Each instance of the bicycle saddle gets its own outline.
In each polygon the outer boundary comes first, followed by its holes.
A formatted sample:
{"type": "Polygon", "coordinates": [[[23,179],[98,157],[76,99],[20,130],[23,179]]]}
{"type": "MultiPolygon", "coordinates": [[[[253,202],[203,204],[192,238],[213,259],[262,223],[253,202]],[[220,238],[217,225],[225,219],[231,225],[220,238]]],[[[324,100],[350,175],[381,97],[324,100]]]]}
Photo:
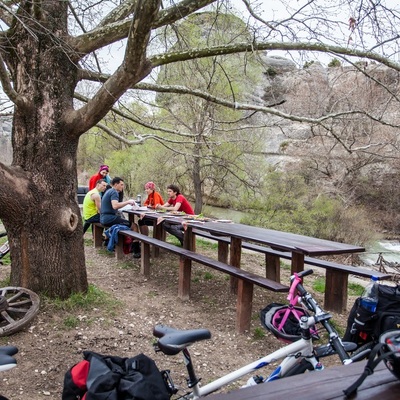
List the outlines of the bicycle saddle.
{"type": "Polygon", "coordinates": [[[179,353],[179,352],[193,344],[193,343],[211,338],[211,332],[207,329],[181,330],[162,325],[156,325],[153,330],[153,335],[159,338],[156,345],[164,354],[169,355],[175,355],[179,353]]]}

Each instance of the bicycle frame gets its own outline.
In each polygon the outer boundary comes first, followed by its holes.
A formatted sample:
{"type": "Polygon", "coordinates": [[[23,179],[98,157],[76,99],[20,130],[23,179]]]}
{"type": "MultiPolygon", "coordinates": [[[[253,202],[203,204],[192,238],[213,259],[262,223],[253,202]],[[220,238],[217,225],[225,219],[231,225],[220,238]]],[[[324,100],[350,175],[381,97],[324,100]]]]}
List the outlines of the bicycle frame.
{"type": "MultiPolygon", "coordinates": [[[[265,381],[266,382],[278,379],[285,375],[300,359],[305,357],[312,364],[315,369],[323,369],[318,367],[320,364],[313,354],[313,344],[312,344],[311,336],[307,339],[303,338],[284,347],[260,359],[209,383],[204,386],[200,386],[198,382],[192,387],[193,392],[183,397],[189,399],[197,399],[200,397],[205,396],[246,375],[265,367],[279,360],[283,359],[282,363],[275,369],[265,381]]],[[[309,317],[306,322],[307,328],[315,323],[314,317],[309,317]]],[[[188,352],[183,352],[186,365],[191,364],[190,357],[187,358],[188,352]]]]}
{"type": "MultiPolygon", "coordinates": [[[[155,327],[154,334],[160,339],[154,347],[168,355],[174,355],[182,352],[188,375],[188,387],[193,391],[178,398],[187,399],[197,399],[207,395],[244,376],[278,361],[283,360],[262,383],[305,372],[305,370],[322,370],[323,366],[317,359],[337,353],[344,365],[354,362],[349,356],[335,329],[328,323],[331,316],[320,307],[311,294],[306,291],[302,284],[302,277],[313,273],[312,269],[296,273],[292,278],[292,282],[288,299],[292,307],[298,300],[308,309],[313,312],[313,316],[301,316],[299,323],[301,332],[301,338],[262,358],[223,376],[203,386],[200,385],[200,381],[196,376],[188,348],[194,342],[211,338],[208,330],[208,336],[203,333],[198,336],[164,326],[155,327]],[[321,323],[329,335],[329,344],[315,347],[312,340],[313,329],[317,323],[321,323]]],[[[167,379],[167,383],[170,387],[172,393],[176,393],[177,391],[172,381],[167,379]]],[[[166,374],[169,378],[169,370],[166,374]]]]}

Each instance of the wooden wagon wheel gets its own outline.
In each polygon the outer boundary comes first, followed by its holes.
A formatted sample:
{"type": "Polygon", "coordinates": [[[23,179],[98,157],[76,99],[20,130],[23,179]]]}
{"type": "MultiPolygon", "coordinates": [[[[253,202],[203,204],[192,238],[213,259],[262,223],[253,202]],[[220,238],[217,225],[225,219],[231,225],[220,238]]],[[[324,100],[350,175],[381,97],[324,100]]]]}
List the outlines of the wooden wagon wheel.
{"type": "Polygon", "coordinates": [[[0,289],[0,337],[10,335],[22,329],[30,323],[37,314],[39,310],[40,299],[38,295],[29,289],[18,287],[5,287],[0,289]]]}

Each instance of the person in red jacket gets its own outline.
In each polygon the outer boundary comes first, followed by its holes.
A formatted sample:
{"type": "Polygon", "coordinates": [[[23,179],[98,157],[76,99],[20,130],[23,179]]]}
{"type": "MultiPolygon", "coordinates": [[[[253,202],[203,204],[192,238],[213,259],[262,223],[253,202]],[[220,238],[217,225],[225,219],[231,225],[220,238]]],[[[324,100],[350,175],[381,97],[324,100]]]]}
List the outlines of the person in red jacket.
{"type": "Polygon", "coordinates": [[[101,165],[98,172],[91,177],[89,181],[89,191],[95,188],[98,180],[105,180],[108,186],[111,182],[111,179],[109,175],[109,166],[107,165],[101,165]]]}
{"type": "MultiPolygon", "coordinates": [[[[145,185],[145,190],[148,196],[143,205],[151,209],[155,209],[157,205],[161,205],[165,203],[160,193],[156,191],[156,185],[152,182],[147,182],[145,185]]],[[[153,220],[147,218],[143,215],[138,222],[141,233],[148,236],[149,232],[148,226],[153,226],[153,220]]]]}
{"type": "MultiPolygon", "coordinates": [[[[194,211],[192,207],[186,198],[181,194],[178,186],[172,184],[167,187],[167,193],[169,198],[165,204],[156,206],[156,209],[163,209],[169,211],[176,211],[183,212],[188,215],[194,215],[194,211]]],[[[182,224],[175,224],[168,221],[163,222],[163,229],[177,238],[183,246],[184,228],[182,224]]]]}

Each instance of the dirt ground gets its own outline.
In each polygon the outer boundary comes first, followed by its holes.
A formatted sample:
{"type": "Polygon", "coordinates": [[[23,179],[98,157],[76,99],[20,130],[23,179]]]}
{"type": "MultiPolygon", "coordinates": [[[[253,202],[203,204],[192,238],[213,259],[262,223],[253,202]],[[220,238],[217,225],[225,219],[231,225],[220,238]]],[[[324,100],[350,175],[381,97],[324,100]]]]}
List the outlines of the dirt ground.
{"type": "MultiPolygon", "coordinates": [[[[196,265],[193,269],[191,301],[181,301],[177,298],[178,258],[167,253],[154,260],[151,279],[147,279],[140,275],[139,266],[141,262],[130,257],[120,263],[103,250],[96,250],[88,243],[86,250],[87,267],[89,282],[106,293],[108,301],[104,304],[94,305],[88,308],[78,307],[72,310],[45,299],[41,303],[40,312],[30,327],[9,337],[0,338],[0,345],[13,344],[19,348],[17,368],[0,373],[0,393],[12,400],[61,399],[64,375],[71,366],[81,360],[83,349],[105,354],[131,357],[142,352],[154,359],[160,369],[170,369],[175,383],[185,386],[185,371],[181,356],[168,356],[154,352],[152,330],[154,325],[160,323],[178,328],[209,328],[213,339],[191,346],[196,370],[204,383],[257,359],[283,345],[260,325],[258,311],[271,302],[286,302],[285,295],[272,293],[259,288],[255,289],[251,332],[241,335],[235,334],[235,298],[229,292],[229,280],[211,269],[204,269],[196,265]]],[[[265,267],[263,255],[246,253],[243,257],[243,265],[247,268],[261,270],[265,267]]],[[[333,315],[338,327],[345,326],[347,315],[333,315]]],[[[335,355],[323,361],[326,366],[340,364],[335,355]]],[[[0,279],[4,279],[9,272],[9,267],[0,267],[0,279]]],[[[305,286],[313,292],[311,282],[316,276],[306,278],[305,286]]],[[[286,268],[281,282],[288,282],[290,270],[286,268]]],[[[229,388],[237,387],[247,381],[244,379],[229,388]]],[[[322,294],[316,295],[317,300],[322,304],[322,294]]],[[[349,305],[355,300],[351,297],[349,305]]]]}

